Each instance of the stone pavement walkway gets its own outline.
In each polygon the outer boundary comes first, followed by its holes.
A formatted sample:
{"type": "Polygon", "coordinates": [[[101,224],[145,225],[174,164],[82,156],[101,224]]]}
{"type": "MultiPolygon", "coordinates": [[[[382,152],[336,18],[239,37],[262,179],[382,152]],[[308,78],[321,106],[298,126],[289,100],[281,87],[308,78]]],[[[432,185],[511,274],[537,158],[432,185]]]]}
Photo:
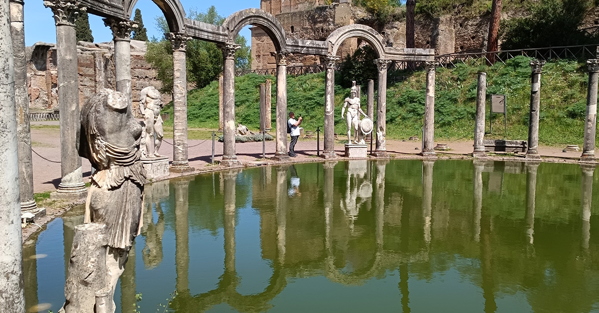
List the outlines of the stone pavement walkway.
{"type": "MultiPolygon", "coordinates": [[[[54,191],[60,182],[61,175],[60,158],[60,139],[59,128],[40,128],[41,125],[58,125],[58,122],[33,122],[35,126],[32,130],[34,178],[34,193],[54,191]]],[[[211,140],[189,140],[189,156],[190,166],[200,171],[221,169],[210,165],[212,144],[211,140]]],[[[420,151],[422,143],[418,141],[410,141],[388,140],[387,145],[388,152],[399,158],[416,156],[420,151]]],[[[244,163],[262,161],[262,142],[257,143],[245,143],[236,145],[237,153],[239,160],[244,163]]],[[[297,157],[294,161],[302,162],[320,160],[317,156],[317,140],[300,140],[296,147],[297,157]]],[[[441,140],[436,143],[446,143],[451,150],[442,153],[450,155],[466,155],[473,152],[473,141],[445,141],[441,140]]],[[[564,158],[576,160],[580,157],[581,152],[563,152],[561,147],[540,147],[539,152],[543,157],[564,158]]],[[[172,160],[173,154],[172,139],[165,139],[159,152],[172,160]]],[[[87,182],[91,173],[91,165],[86,159],[82,159],[82,163],[85,181],[87,182]]],[[[266,159],[274,157],[275,143],[271,141],[266,143],[266,159]]],[[[217,161],[221,159],[223,144],[216,141],[215,150],[215,157],[217,161]]],[[[344,144],[336,144],[336,150],[339,155],[344,154],[344,144]]],[[[321,153],[323,148],[323,143],[321,137],[321,153]]],[[[170,176],[177,177],[177,173],[170,176]]]]}

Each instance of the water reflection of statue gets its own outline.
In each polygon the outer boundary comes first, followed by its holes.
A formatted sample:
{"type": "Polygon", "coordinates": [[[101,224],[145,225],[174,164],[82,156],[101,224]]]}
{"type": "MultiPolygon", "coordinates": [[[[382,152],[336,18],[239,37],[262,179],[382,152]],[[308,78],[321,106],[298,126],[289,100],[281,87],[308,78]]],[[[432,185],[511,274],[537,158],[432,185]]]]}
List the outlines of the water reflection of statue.
{"type": "Polygon", "coordinates": [[[342,118],[345,118],[347,122],[347,126],[348,144],[352,144],[351,135],[352,127],[354,131],[354,139],[353,143],[358,144],[365,144],[360,128],[360,115],[361,113],[364,117],[368,117],[362,110],[360,106],[360,100],[357,96],[358,89],[354,80],[351,90],[351,97],[345,99],[344,105],[342,109],[342,118]],[[347,108],[347,115],[345,114],[347,108]]]}
{"type": "Polygon", "coordinates": [[[291,175],[290,182],[290,186],[288,190],[288,196],[290,197],[301,196],[301,193],[299,189],[300,183],[300,179],[297,173],[296,169],[294,165],[292,165],[290,169],[291,175]]]}
{"type": "Polygon", "coordinates": [[[140,110],[144,118],[145,129],[144,136],[144,144],[145,148],[142,152],[144,156],[148,158],[157,157],[162,157],[158,153],[159,149],[160,149],[164,134],[163,127],[163,121],[160,112],[162,108],[161,95],[155,87],[151,86],[145,88],[141,91],[140,110]]]}
{"type": "Polygon", "coordinates": [[[162,182],[157,182],[150,185],[146,185],[145,195],[145,204],[143,220],[143,227],[141,232],[145,239],[145,246],[142,252],[143,259],[146,269],[151,269],[155,268],[161,264],[163,259],[163,250],[162,241],[165,230],[165,224],[164,215],[160,201],[169,198],[169,181],[164,181],[162,182]],[[156,212],[157,218],[156,224],[154,222],[154,211],[156,212]],[[155,210],[153,210],[153,206],[155,206],[155,210]]]}
{"type": "Polygon", "coordinates": [[[358,216],[361,205],[365,203],[372,195],[373,190],[371,182],[366,179],[368,160],[357,160],[348,162],[348,174],[346,184],[346,190],[345,197],[340,201],[340,205],[346,216],[350,222],[350,228],[353,232],[354,223],[358,216]]]}
{"type": "MultiPolygon", "coordinates": [[[[119,278],[122,274],[128,257],[128,252],[139,232],[141,221],[142,195],[146,181],[146,173],[140,161],[141,157],[140,146],[142,131],[140,124],[134,119],[127,97],[119,92],[105,89],[95,95],[82,107],[81,118],[81,138],[79,154],[88,159],[96,171],[92,176],[86,204],[85,225],[77,227],[70,261],[69,276],[65,290],[67,301],[65,305],[66,312],[89,311],[83,308],[94,304],[95,299],[88,289],[96,283],[105,293],[104,300],[112,302],[115,287],[119,278]],[[96,282],[84,282],[78,277],[89,277],[96,282]],[[103,252],[106,258],[97,259],[103,252]]],[[[99,288],[91,292],[100,292],[99,288]]]]}

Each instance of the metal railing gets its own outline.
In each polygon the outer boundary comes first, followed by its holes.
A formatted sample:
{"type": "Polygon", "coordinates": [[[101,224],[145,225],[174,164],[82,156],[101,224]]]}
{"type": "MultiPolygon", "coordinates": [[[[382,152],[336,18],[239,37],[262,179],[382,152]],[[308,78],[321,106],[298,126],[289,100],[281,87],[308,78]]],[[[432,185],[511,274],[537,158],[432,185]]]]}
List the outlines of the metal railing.
{"type": "Polygon", "coordinates": [[[59,119],[59,113],[57,112],[45,112],[41,113],[29,113],[29,120],[32,121],[58,121],[59,119]]]}
{"type": "MultiPolygon", "coordinates": [[[[294,76],[299,76],[309,74],[316,74],[321,73],[326,71],[326,68],[324,64],[314,64],[316,65],[300,66],[287,66],[287,75],[294,76]]],[[[271,69],[246,70],[236,70],[236,77],[243,76],[248,74],[269,75],[276,76],[277,72],[276,67],[271,69]]],[[[339,70],[341,66],[337,65],[337,70],[339,70]]]]}

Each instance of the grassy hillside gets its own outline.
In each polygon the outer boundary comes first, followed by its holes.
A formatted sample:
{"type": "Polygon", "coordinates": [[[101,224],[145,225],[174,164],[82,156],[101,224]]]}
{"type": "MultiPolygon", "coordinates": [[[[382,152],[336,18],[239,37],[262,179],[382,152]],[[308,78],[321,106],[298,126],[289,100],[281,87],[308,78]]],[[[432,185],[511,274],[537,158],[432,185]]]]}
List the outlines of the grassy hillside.
{"type": "MultiPolygon", "coordinates": [[[[452,69],[437,69],[435,118],[437,139],[473,139],[477,78],[477,72],[482,69],[488,73],[488,94],[506,94],[508,104],[508,139],[527,139],[530,92],[530,75],[529,58],[518,57],[503,64],[497,64],[491,67],[476,64],[460,65],[452,69]]],[[[583,140],[587,82],[586,65],[572,61],[547,62],[542,79],[541,99],[540,143],[549,145],[581,144],[583,140]]],[[[425,72],[415,72],[404,81],[388,87],[387,115],[388,139],[407,139],[411,136],[421,137],[425,97],[425,72]]],[[[305,118],[304,127],[309,131],[323,125],[324,109],[324,73],[297,77],[288,77],[288,109],[302,114],[305,118]]],[[[273,128],[275,124],[276,83],[274,77],[250,74],[236,79],[236,113],[237,121],[257,130],[259,121],[259,96],[258,85],[268,79],[273,80],[273,128]]],[[[191,91],[188,98],[190,127],[209,128],[218,128],[218,82],[214,82],[205,88],[191,91]]],[[[349,90],[336,86],[336,133],[345,133],[345,124],[340,116],[344,98],[349,96],[349,90]]],[[[487,137],[503,138],[503,116],[496,115],[493,126],[494,134],[487,137]]],[[[362,97],[362,107],[366,112],[366,98],[362,97]]],[[[165,111],[172,114],[172,106],[165,111]]]]}

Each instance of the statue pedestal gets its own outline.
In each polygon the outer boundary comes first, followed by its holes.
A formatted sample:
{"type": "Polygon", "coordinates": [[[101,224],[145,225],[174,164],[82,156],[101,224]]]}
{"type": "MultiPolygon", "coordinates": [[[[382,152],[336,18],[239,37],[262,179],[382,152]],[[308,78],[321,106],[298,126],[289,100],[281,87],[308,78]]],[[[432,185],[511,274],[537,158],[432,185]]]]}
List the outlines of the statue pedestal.
{"type": "Polygon", "coordinates": [[[154,180],[160,178],[167,177],[170,175],[169,168],[169,161],[168,157],[157,157],[153,158],[142,158],[141,161],[143,166],[147,173],[147,180],[154,180]]]}
{"type": "Polygon", "coordinates": [[[352,158],[360,159],[364,159],[368,158],[368,145],[364,144],[365,145],[359,144],[346,144],[345,147],[345,157],[352,158]]]}

